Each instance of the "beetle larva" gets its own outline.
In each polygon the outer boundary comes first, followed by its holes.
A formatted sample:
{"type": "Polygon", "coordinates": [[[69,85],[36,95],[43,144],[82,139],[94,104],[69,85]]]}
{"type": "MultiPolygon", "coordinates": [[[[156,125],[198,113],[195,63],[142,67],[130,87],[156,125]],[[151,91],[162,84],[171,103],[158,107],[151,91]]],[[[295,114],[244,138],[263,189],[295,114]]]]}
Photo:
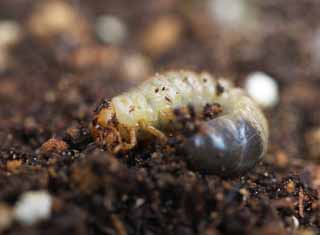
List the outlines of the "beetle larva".
{"type": "Polygon", "coordinates": [[[203,121],[199,126],[199,132],[188,138],[183,146],[190,161],[194,164],[196,168],[205,170],[209,172],[216,172],[218,167],[225,171],[237,169],[242,171],[256,163],[266,151],[268,135],[267,123],[262,113],[252,100],[246,96],[242,90],[234,87],[227,81],[223,79],[215,79],[207,73],[198,74],[188,71],[173,71],[156,75],[139,86],[102,104],[98,109],[92,125],[92,132],[97,142],[107,146],[108,150],[114,153],[131,149],[136,145],[138,140],[149,134],[158,137],[162,140],[166,139],[165,131],[175,120],[174,109],[191,105],[195,108],[195,112],[199,114],[207,104],[219,103],[224,111],[211,121],[203,121]]]}

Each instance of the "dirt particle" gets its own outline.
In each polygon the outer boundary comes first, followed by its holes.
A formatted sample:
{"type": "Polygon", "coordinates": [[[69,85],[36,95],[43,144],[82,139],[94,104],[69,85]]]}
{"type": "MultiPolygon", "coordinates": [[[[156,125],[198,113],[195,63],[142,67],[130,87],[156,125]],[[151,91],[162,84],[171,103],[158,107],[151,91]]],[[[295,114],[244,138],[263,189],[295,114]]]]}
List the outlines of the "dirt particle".
{"type": "Polygon", "coordinates": [[[36,6],[30,17],[28,21],[28,25],[31,32],[37,36],[46,37],[52,36],[59,33],[67,33],[73,36],[75,40],[78,36],[82,40],[87,38],[86,31],[87,33],[87,25],[82,18],[78,13],[74,7],[66,2],[59,0],[54,0],[50,1],[44,1],[40,4],[36,6]]]}
{"type": "Polygon", "coordinates": [[[6,166],[7,170],[11,172],[17,172],[18,170],[21,166],[22,165],[22,161],[20,160],[10,160],[12,161],[7,161],[6,166]]]}
{"type": "Polygon", "coordinates": [[[116,231],[116,234],[119,235],[127,235],[127,232],[125,227],[121,221],[118,217],[119,216],[113,215],[111,216],[112,222],[112,223],[116,231]]]}
{"type": "Polygon", "coordinates": [[[13,209],[6,204],[2,203],[0,203],[0,232],[1,232],[6,229],[9,228],[12,223],[14,218],[13,213],[13,209]]]}
{"type": "Polygon", "coordinates": [[[305,135],[306,146],[309,153],[310,153],[310,157],[312,157],[312,159],[319,160],[320,158],[320,147],[319,149],[320,143],[320,127],[315,127],[308,131],[305,135]]]}
{"type": "Polygon", "coordinates": [[[287,154],[283,151],[277,151],[275,154],[275,162],[276,166],[278,166],[280,168],[284,168],[288,167],[289,161],[287,154]]]}
{"type": "Polygon", "coordinates": [[[299,193],[298,205],[299,211],[299,215],[302,219],[304,216],[304,192],[302,188],[300,188],[299,193]]]}
{"type": "Polygon", "coordinates": [[[135,109],[135,107],[134,106],[130,106],[129,109],[129,111],[130,113],[134,111],[135,109]]]}
{"type": "Polygon", "coordinates": [[[165,96],[165,100],[169,102],[170,103],[172,103],[171,99],[169,97],[165,96]]]}
{"type": "Polygon", "coordinates": [[[296,188],[296,185],[294,181],[290,180],[289,180],[286,186],[286,189],[288,193],[294,193],[296,188]]]}
{"type": "Polygon", "coordinates": [[[62,152],[68,149],[68,144],[62,140],[54,138],[49,139],[49,140],[42,144],[41,148],[41,152],[45,153],[54,152],[62,152]]]}
{"type": "Polygon", "coordinates": [[[154,56],[158,56],[163,54],[167,52],[175,46],[179,39],[181,35],[182,30],[182,26],[181,21],[177,18],[173,16],[162,16],[147,27],[142,36],[142,44],[144,49],[149,53],[154,56]]]}
{"type": "Polygon", "coordinates": [[[221,105],[217,103],[212,103],[214,104],[206,104],[203,110],[203,116],[205,120],[209,120],[215,118],[221,113],[223,112],[223,109],[221,105]]]}

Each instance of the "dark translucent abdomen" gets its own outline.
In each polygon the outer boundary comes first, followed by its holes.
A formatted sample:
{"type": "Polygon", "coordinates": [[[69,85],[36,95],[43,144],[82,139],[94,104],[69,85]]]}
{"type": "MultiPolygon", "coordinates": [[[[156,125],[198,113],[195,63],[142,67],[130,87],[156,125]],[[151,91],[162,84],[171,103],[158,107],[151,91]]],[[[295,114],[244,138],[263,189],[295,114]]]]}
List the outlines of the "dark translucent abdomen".
{"type": "Polygon", "coordinates": [[[264,152],[263,142],[260,131],[247,120],[241,117],[232,116],[228,117],[225,116],[201,123],[199,132],[188,138],[183,145],[183,151],[192,168],[208,173],[219,174],[219,175],[228,176],[242,174],[254,166],[261,158],[264,152]]]}

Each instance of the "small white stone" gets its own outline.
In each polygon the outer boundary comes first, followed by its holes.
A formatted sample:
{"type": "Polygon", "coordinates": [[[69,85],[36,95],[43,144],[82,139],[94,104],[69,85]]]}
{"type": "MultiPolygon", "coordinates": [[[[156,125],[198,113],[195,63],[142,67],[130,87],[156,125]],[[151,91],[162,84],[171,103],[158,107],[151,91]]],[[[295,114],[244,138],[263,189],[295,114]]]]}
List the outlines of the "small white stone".
{"type": "Polygon", "coordinates": [[[136,201],[135,206],[137,208],[141,207],[145,202],[146,201],[142,198],[138,198],[136,201]]]}
{"type": "Polygon", "coordinates": [[[248,0],[208,0],[208,13],[210,17],[211,17],[220,24],[224,27],[232,28],[233,29],[242,30],[246,28],[254,26],[257,22],[256,12],[254,8],[253,8],[248,0]]]}
{"type": "Polygon", "coordinates": [[[262,72],[255,72],[253,73],[248,75],[245,84],[245,88],[247,92],[258,104],[259,105],[264,108],[269,108],[275,106],[279,101],[279,94],[278,85],[274,79],[268,75],[262,72]]]}
{"type": "Polygon", "coordinates": [[[115,45],[121,44],[125,39],[127,36],[127,28],[120,18],[114,16],[108,15],[103,15],[105,16],[100,16],[96,21],[96,33],[100,40],[101,40],[106,43],[109,43],[115,45]]]}
{"type": "Polygon", "coordinates": [[[30,225],[31,225],[45,219],[49,218],[51,213],[52,202],[52,198],[48,192],[44,191],[30,191],[23,194],[15,205],[14,212],[16,220],[23,224],[30,225]]]}

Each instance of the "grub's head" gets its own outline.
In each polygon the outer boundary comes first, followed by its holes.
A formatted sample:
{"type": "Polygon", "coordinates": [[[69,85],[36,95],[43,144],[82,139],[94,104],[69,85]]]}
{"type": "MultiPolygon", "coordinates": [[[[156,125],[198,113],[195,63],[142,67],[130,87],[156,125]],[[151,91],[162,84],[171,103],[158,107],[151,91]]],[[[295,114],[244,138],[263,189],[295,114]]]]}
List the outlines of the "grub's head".
{"type": "Polygon", "coordinates": [[[113,105],[110,101],[104,101],[100,103],[100,104],[96,109],[94,118],[92,122],[91,129],[92,134],[96,142],[100,145],[104,146],[110,151],[115,148],[115,146],[119,145],[121,143],[121,139],[118,128],[118,123],[113,105]]]}

